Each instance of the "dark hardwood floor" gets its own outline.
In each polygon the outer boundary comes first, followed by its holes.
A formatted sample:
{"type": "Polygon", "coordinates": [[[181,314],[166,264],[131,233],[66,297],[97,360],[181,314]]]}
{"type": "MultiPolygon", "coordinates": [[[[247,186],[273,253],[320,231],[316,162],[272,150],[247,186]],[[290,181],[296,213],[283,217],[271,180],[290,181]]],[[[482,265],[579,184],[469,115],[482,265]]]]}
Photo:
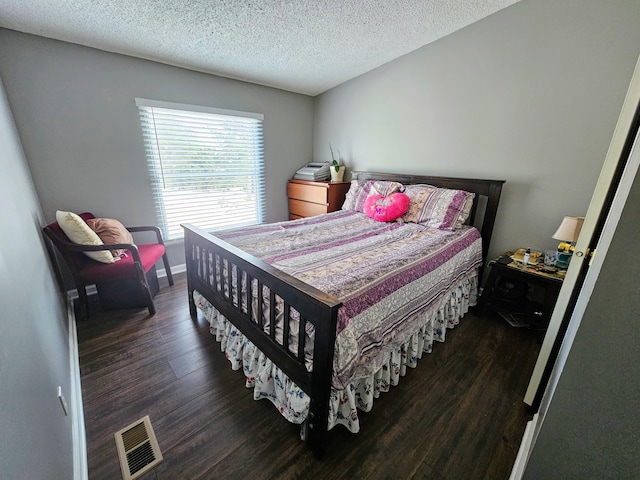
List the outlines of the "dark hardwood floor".
{"type": "Polygon", "coordinates": [[[317,461],[299,438],[299,428],[287,422],[268,401],[253,401],[252,390],[244,388],[244,373],[232,370],[202,315],[195,321],[189,317],[185,276],[179,273],[172,288],[161,278],[161,289],[156,298],[157,314],[151,318],[146,310],[101,311],[95,304],[91,319],[77,325],[90,480],[121,478],[113,433],[144,416],[149,415],[165,460],[141,478],[148,479],[324,478],[339,479],[508,479],[530,413],[522,400],[540,345],[534,332],[513,327],[495,317],[467,315],[458,327],[447,333],[447,342],[435,344],[433,353],[424,357],[416,369],[411,369],[398,386],[376,400],[372,412],[361,414],[361,433],[353,434],[338,426],[330,432],[325,458],[317,461]]]}

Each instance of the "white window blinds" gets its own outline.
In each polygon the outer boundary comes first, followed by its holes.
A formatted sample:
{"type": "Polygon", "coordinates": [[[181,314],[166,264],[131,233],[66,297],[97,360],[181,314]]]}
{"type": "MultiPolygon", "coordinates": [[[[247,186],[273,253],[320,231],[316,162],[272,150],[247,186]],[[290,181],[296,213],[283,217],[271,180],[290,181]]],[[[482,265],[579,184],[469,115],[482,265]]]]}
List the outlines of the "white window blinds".
{"type": "Polygon", "coordinates": [[[223,110],[142,99],[135,99],[139,111],[159,225],[167,239],[183,238],[181,223],[189,223],[208,231],[216,229],[258,223],[263,221],[264,192],[263,115],[223,110]]]}

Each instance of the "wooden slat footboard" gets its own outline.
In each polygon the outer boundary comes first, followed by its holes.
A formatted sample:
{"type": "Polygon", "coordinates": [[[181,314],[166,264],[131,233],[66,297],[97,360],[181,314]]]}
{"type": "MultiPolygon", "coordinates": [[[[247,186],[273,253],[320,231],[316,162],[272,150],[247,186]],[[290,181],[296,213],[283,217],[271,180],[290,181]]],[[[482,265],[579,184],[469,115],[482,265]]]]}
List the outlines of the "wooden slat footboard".
{"type": "Polygon", "coordinates": [[[323,456],[327,432],[329,401],[338,309],[342,304],[338,299],[294,278],[218,238],[189,224],[184,224],[186,264],[190,313],[194,319],[197,313],[193,297],[194,289],[201,294],[310,397],[310,409],[307,421],[307,442],[310,449],[319,457],[323,456]],[[307,322],[314,326],[312,371],[306,369],[305,349],[307,322]],[[276,333],[276,310],[273,306],[281,303],[280,311],[283,316],[281,336],[276,333]],[[291,325],[298,328],[298,340],[296,345],[289,345],[289,329],[291,325]],[[300,321],[290,322],[293,309],[300,314],[300,321]]]}

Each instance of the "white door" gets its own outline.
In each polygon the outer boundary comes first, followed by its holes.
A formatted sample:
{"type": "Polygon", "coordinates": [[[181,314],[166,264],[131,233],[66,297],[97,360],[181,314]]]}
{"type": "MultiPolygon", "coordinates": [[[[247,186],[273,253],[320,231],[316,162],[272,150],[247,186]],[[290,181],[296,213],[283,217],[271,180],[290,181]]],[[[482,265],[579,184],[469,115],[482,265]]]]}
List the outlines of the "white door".
{"type": "MultiPolygon", "coordinates": [[[[638,131],[640,120],[640,58],[639,58],[594,192],[584,222],[579,238],[556,303],[524,400],[528,404],[537,408],[540,404],[543,394],[549,398],[553,393],[557,379],[551,377],[558,356],[567,353],[572,339],[565,337],[574,309],[585,308],[577,303],[589,266],[592,253],[598,255],[606,253],[606,246],[599,243],[609,215],[615,213],[612,209],[613,200],[624,174],[638,131]]],[[[617,203],[622,202],[621,210],[627,196],[622,199],[618,198],[617,203]]]]}

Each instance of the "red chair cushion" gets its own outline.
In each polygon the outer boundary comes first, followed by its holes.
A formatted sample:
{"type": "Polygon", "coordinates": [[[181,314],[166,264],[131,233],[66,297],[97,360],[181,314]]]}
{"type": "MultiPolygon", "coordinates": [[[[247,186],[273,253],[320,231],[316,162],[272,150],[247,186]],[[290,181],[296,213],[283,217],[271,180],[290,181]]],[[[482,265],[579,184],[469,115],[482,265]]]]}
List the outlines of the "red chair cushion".
{"type": "MultiPolygon", "coordinates": [[[[89,261],[79,270],[79,277],[84,284],[88,284],[108,282],[128,278],[136,278],[136,272],[132,254],[128,251],[120,260],[110,264],[101,263],[96,261],[89,261]]],[[[165,245],[157,244],[142,244],[137,245],[144,271],[148,272],[162,256],[165,252],[165,245]]]]}

